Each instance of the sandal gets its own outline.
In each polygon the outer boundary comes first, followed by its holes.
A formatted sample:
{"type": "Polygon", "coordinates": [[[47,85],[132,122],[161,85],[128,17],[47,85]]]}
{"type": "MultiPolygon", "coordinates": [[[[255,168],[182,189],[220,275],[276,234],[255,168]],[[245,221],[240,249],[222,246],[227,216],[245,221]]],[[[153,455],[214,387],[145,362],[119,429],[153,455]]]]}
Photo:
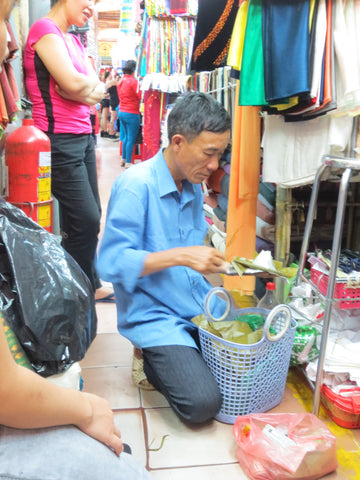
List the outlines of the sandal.
{"type": "Polygon", "coordinates": [[[155,389],[151,383],[148,380],[144,371],[144,364],[143,357],[139,358],[139,349],[134,349],[133,359],[132,364],[132,378],[135,385],[141,389],[150,391],[155,389]]]}

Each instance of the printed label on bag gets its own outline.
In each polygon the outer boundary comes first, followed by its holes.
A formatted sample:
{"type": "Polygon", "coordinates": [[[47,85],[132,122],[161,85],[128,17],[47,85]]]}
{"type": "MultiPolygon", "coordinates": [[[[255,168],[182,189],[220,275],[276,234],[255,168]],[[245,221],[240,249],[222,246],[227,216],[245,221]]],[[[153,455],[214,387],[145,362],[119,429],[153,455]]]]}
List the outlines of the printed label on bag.
{"type": "Polygon", "coordinates": [[[283,447],[296,446],[296,442],[295,442],[291,439],[282,431],[268,424],[263,428],[263,433],[272,441],[278,445],[283,447]]]}

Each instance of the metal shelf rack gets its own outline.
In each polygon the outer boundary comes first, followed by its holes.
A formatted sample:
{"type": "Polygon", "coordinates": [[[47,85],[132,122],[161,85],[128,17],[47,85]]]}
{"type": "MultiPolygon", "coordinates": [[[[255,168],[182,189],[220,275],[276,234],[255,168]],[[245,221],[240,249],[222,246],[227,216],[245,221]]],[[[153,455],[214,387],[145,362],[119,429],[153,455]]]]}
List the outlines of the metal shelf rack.
{"type": "Polygon", "coordinates": [[[337,175],[340,181],[332,247],[332,258],[326,295],[324,297],[324,315],[322,332],[318,363],[315,384],[313,388],[313,408],[312,413],[318,416],[320,405],[320,396],[329,330],[332,310],[335,303],[334,295],[336,282],[336,273],[338,265],[341,247],[341,243],[344,221],[348,187],[353,173],[360,173],[360,160],[355,158],[355,150],[356,138],[358,127],[358,117],[354,118],[351,140],[351,157],[323,156],[322,163],[316,174],[311,195],[310,203],[305,226],[304,236],[301,248],[299,263],[299,267],[296,284],[301,280],[311,285],[312,289],[321,295],[316,286],[304,275],[304,271],[311,232],[317,208],[317,201],[320,185],[326,174],[331,173],[337,175]]]}

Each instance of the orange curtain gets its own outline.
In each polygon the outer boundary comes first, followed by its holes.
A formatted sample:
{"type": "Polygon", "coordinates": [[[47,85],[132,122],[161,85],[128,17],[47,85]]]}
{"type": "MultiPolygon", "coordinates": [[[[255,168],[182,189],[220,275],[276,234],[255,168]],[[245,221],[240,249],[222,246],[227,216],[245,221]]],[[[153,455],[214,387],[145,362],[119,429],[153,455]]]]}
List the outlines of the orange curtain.
{"type": "MultiPolygon", "coordinates": [[[[226,260],[231,261],[234,256],[239,256],[254,259],[256,240],[256,225],[257,199],[259,188],[260,160],[260,108],[252,106],[238,106],[239,90],[239,81],[237,81],[234,122],[233,126],[231,168],[227,220],[226,260]]],[[[224,287],[228,290],[238,290],[244,295],[252,295],[255,288],[255,277],[251,276],[240,277],[236,276],[224,276],[224,287]]]]}

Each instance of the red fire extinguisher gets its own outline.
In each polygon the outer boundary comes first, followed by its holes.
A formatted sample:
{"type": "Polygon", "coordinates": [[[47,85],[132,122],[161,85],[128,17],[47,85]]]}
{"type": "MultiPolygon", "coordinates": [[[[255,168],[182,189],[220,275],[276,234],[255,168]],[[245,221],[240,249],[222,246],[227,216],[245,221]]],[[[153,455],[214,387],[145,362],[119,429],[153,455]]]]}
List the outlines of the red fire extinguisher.
{"type": "Polygon", "coordinates": [[[49,232],[53,233],[53,200],[51,197],[51,146],[49,138],[41,130],[34,126],[34,120],[24,117],[22,125],[7,136],[5,143],[5,160],[8,170],[8,195],[6,198],[8,202],[23,210],[25,214],[36,222],[49,232]]]}

